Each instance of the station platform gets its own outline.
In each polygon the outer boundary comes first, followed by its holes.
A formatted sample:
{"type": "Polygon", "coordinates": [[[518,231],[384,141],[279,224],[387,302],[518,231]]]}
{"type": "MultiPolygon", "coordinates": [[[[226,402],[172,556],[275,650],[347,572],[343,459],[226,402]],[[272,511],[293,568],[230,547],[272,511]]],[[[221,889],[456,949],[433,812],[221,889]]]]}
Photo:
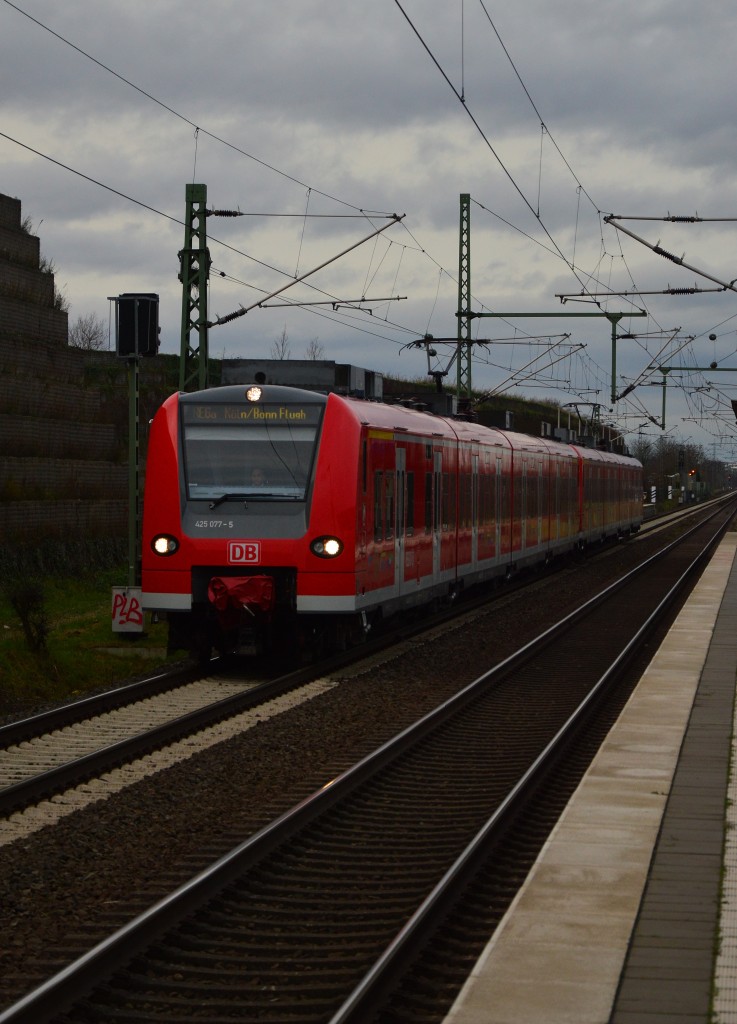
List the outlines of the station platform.
{"type": "Polygon", "coordinates": [[[737,532],[726,534],[546,844],[526,882],[494,934],[446,1018],[446,1024],[726,1024],[737,1021],[737,780],[730,780],[730,761],[737,731],[733,726],[737,661],[737,532]]]}

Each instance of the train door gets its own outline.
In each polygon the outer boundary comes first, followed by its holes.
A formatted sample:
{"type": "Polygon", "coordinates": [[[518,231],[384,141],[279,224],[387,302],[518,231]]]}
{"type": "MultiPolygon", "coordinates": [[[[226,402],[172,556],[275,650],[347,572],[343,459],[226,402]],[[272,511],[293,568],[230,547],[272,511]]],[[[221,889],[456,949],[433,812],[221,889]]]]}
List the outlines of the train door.
{"type": "Polygon", "coordinates": [[[478,543],[479,521],[479,458],[478,454],[473,454],[471,461],[472,468],[471,485],[471,507],[470,511],[472,536],[471,559],[472,568],[476,569],[478,562],[478,543]]]}
{"type": "Polygon", "coordinates": [[[496,557],[499,558],[503,555],[501,544],[502,534],[502,518],[503,480],[503,461],[501,456],[497,456],[496,461],[496,476],[494,494],[494,505],[495,537],[494,548],[496,557]]]}
{"type": "Polygon", "coordinates": [[[520,551],[525,552],[527,545],[528,496],[528,460],[523,458],[522,463],[521,494],[520,517],[520,551]]]}
{"type": "Polygon", "coordinates": [[[358,557],[361,568],[365,570],[365,565],[367,556],[368,536],[367,531],[368,513],[367,509],[368,491],[368,442],[364,436],[361,448],[361,492],[359,508],[358,535],[358,557]]]}
{"type": "Polygon", "coordinates": [[[535,512],[537,520],[537,534],[536,543],[539,548],[545,540],[544,524],[544,520],[546,512],[546,503],[544,502],[545,490],[544,467],[543,462],[541,459],[537,464],[537,472],[535,502],[535,512]]]}
{"type": "Polygon", "coordinates": [[[396,518],[394,538],[395,542],[395,583],[400,594],[403,592],[405,580],[405,546],[406,524],[406,448],[396,447],[395,477],[395,514],[396,518]]]}
{"type": "Polygon", "coordinates": [[[442,518],[442,452],[436,451],[433,456],[433,491],[434,499],[432,532],[433,571],[432,569],[433,580],[438,580],[440,571],[441,530],[442,518]]]}

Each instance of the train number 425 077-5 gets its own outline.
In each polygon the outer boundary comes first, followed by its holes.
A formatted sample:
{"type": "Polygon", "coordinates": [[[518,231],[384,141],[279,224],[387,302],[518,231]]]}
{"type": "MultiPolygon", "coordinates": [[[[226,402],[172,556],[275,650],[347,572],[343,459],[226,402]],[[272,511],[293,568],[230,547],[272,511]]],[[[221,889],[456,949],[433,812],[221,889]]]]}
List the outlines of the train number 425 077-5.
{"type": "Polygon", "coordinates": [[[211,520],[201,519],[195,521],[195,528],[218,528],[233,529],[234,523],[232,520],[228,521],[224,520],[211,520]]]}

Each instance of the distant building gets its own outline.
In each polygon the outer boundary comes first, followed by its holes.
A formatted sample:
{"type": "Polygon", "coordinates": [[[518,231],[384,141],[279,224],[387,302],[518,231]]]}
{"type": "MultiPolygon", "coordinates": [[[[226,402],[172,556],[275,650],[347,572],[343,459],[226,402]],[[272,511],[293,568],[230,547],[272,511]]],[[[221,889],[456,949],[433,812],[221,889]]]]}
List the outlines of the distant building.
{"type": "Polygon", "coordinates": [[[263,374],[262,383],[290,386],[323,393],[335,392],[339,394],[379,401],[383,400],[383,376],[379,373],[348,364],[341,364],[328,360],[229,359],[222,359],[221,384],[252,383],[258,379],[256,374],[263,374]]]}

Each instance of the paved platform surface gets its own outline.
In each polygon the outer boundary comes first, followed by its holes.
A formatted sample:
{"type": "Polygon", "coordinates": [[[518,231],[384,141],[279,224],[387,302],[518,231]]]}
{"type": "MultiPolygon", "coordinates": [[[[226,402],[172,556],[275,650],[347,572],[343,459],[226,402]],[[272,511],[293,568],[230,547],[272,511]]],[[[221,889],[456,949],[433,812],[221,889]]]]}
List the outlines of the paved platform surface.
{"type": "Polygon", "coordinates": [[[528,879],[493,936],[446,1019],[446,1024],[726,1024],[737,1020],[737,783],[729,791],[737,658],[737,533],[727,533],[550,837],[528,879]]]}

